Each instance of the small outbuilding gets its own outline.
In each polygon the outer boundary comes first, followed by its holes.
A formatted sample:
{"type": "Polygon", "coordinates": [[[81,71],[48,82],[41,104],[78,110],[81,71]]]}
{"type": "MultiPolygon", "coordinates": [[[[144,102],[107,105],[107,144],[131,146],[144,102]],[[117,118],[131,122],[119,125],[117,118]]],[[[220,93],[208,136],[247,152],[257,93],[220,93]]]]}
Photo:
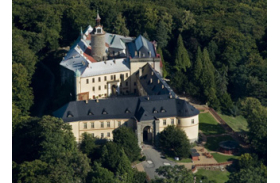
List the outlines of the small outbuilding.
{"type": "Polygon", "coordinates": [[[199,160],[199,156],[200,156],[196,149],[191,149],[191,152],[192,160],[195,161],[199,160]]]}
{"type": "Polygon", "coordinates": [[[237,152],[239,144],[237,142],[233,141],[223,141],[219,143],[219,150],[221,153],[228,154],[232,154],[237,152]]]}

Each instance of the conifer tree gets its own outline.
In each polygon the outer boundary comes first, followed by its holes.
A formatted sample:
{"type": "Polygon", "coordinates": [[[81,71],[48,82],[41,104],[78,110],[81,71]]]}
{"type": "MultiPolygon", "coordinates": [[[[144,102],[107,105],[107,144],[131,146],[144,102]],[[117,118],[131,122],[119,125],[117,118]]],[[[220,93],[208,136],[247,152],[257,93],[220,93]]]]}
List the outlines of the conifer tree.
{"type": "Polygon", "coordinates": [[[127,36],[129,35],[129,31],[126,27],[125,18],[124,16],[123,18],[120,12],[116,18],[116,19],[113,23],[113,27],[114,27],[113,31],[114,33],[122,35],[127,36]]]}
{"type": "Polygon", "coordinates": [[[143,37],[145,37],[149,42],[150,40],[148,33],[146,31],[143,33],[143,37]]]}
{"type": "Polygon", "coordinates": [[[163,64],[162,70],[163,74],[162,72],[164,79],[168,74],[166,68],[166,63],[165,63],[161,48],[159,47],[157,50],[157,52],[160,56],[162,64],[163,64]]]}
{"type": "Polygon", "coordinates": [[[177,47],[175,53],[175,68],[178,70],[176,71],[183,70],[185,73],[187,68],[190,68],[191,64],[190,59],[188,53],[188,52],[184,46],[183,41],[181,34],[180,34],[177,41],[177,47]]]}
{"type": "Polygon", "coordinates": [[[202,54],[201,49],[202,48],[198,47],[196,58],[195,65],[194,63],[194,68],[193,73],[194,71],[194,77],[195,81],[199,81],[199,77],[201,76],[202,66],[203,68],[202,63],[202,54]]]}
{"type": "Polygon", "coordinates": [[[163,20],[162,20],[158,23],[158,27],[156,33],[156,39],[158,47],[164,48],[167,45],[169,37],[168,34],[167,27],[166,29],[165,24],[163,20]]]}

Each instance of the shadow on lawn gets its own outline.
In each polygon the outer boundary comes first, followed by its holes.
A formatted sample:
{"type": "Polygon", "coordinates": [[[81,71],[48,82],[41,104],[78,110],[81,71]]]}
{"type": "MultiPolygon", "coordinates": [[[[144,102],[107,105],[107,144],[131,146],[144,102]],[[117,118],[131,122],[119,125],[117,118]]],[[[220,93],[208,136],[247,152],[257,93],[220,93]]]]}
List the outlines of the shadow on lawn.
{"type": "Polygon", "coordinates": [[[206,124],[202,122],[202,123],[199,124],[199,129],[204,133],[202,134],[208,135],[212,135],[221,134],[225,133],[225,131],[223,127],[219,124],[213,125],[215,124],[206,124]]]}

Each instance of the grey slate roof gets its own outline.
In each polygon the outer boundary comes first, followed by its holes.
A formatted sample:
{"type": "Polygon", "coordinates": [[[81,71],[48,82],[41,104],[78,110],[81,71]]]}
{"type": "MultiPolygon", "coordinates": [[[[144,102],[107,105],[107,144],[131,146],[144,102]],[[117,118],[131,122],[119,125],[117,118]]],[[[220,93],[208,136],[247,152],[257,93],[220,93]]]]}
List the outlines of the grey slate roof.
{"type": "MultiPolygon", "coordinates": [[[[161,95],[168,94],[173,96],[171,97],[179,98],[171,88],[161,76],[159,72],[152,68],[150,64],[146,63],[142,68],[142,75],[139,79],[141,84],[149,96],[150,95],[161,95]],[[150,81],[152,78],[152,84],[150,81]],[[161,87],[164,86],[164,88],[161,87]],[[152,74],[153,72],[153,76],[152,74]],[[159,80],[159,84],[158,82],[159,80]]],[[[137,76],[139,77],[139,72],[138,70],[137,76]]]]}
{"type": "Polygon", "coordinates": [[[154,48],[153,44],[141,35],[139,35],[134,41],[127,43],[127,45],[129,53],[132,58],[138,58],[138,56],[135,56],[135,51],[139,52],[140,50],[142,55],[144,52],[145,56],[141,55],[141,58],[145,58],[149,57],[149,51],[151,51],[151,57],[156,57],[155,49],[154,48]]]}
{"type": "Polygon", "coordinates": [[[139,97],[127,97],[103,99],[99,99],[99,103],[95,100],[89,100],[87,104],[85,101],[73,101],[68,103],[53,113],[53,115],[57,117],[62,118],[64,122],[95,120],[118,119],[125,119],[136,118],[138,122],[159,118],[176,116],[181,117],[189,117],[194,116],[199,114],[199,111],[192,106],[187,102],[183,100],[179,99],[171,98],[167,95],[161,95],[159,96],[139,97]],[[94,115],[89,115],[90,112],[94,115]],[[103,112],[106,113],[108,114],[103,114],[103,112]]]}

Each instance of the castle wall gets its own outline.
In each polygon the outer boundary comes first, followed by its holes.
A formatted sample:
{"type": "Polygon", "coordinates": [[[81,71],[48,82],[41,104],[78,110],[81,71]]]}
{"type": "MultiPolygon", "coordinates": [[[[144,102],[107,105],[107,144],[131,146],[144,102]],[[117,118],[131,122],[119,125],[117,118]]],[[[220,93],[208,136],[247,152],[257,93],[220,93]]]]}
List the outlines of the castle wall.
{"type": "Polygon", "coordinates": [[[103,139],[113,140],[113,130],[117,128],[124,125],[128,127],[133,128],[134,119],[108,119],[104,120],[95,120],[83,121],[69,122],[68,124],[72,126],[72,131],[75,137],[76,142],[80,142],[82,139],[82,134],[85,133],[91,134],[95,137],[101,138],[103,132],[103,139]],[[92,127],[92,122],[95,125],[93,126],[92,127]],[[109,126],[107,126],[108,124],[106,123],[109,123],[109,126]],[[102,125],[102,121],[103,123],[103,128],[102,125]],[[120,122],[120,126],[119,126],[119,122],[120,122]],[[86,127],[85,125],[86,123],[86,127]]]}
{"type": "Polygon", "coordinates": [[[184,130],[190,141],[190,142],[194,142],[198,140],[199,123],[199,119],[197,114],[196,116],[184,118],[177,118],[178,120],[178,126],[183,130],[184,130]]]}
{"type": "Polygon", "coordinates": [[[94,99],[94,97],[103,98],[107,97],[110,94],[109,91],[113,85],[117,85],[119,84],[120,93],[124,93],[130,92],[130,86],[131,88],[130,81],[130,73],[131,72],[127,71],[126,72],[122,72],[106,74],[102,75],[86,77],[80,77],[76,84],[77,90],[75,91],[79,92],[76,94],[89,92],[89,99],[94,99]],[[123,75],[123,80],[122,82],[121,75],[122,73],[123,75]],[[105,79],[106,76],[106,81],[105,79]],[[99,80],[100,77],[100,82],[99,80]]]}

